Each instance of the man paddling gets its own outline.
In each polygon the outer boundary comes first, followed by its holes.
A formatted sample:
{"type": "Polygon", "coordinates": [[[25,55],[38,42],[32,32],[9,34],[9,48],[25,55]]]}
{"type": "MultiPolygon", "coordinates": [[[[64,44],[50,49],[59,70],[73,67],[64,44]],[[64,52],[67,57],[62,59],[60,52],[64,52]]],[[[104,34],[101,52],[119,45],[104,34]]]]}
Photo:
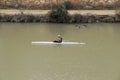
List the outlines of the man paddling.
{"type": "Polygon", "coordinates": [[[62,38],[61,35],[58,35],[56,40],[55,40],[52,42],[61,43],[62,42],[62,38]]]}

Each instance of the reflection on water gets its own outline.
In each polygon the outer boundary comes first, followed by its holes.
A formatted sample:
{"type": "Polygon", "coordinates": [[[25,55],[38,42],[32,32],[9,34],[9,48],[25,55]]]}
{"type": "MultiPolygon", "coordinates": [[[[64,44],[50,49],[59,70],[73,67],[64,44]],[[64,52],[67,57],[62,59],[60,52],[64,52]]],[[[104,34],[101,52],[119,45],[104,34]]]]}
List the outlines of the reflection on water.
{"type": "Polygon", "coordinates": [[[87,27],[82,27],[79,29],[74,26],[76,25],[70,24],[53,24],[27,23],[23,24],[17,23],[11,24],[13,23],[0,23],[0,80],[119,80],[120,78],[120,68],[119,70],[120,64],[119,65],[120,57],[120,48],[119,50],[120,46],[119,40],[120,42],[120,35],[119,37],[120,31],[120,24],[101,24],[103,23],[95,24],[87,24],[87,27]],[[61,34],[63,38],[65,41],[78,42],[84,42],[87,44],[85,45],[76,45],[78,46],[72,45],[68,46],[62,45],[53,45],[49,46],[45,45],[31,45],[32,40],[33,41],[52,41],[56,38],[57,34],[61,34]]]}

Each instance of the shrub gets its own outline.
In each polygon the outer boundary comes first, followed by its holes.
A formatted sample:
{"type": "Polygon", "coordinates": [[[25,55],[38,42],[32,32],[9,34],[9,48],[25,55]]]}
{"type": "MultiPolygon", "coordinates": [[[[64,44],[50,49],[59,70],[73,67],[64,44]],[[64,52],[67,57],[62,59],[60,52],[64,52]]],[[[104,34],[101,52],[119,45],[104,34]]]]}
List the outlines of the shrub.
{"type": "Polygon", "coordinates": [[[73,19],[74,21],[72,22],[78,23],[82,21],[82,16],[79,14],[75,14],[74,16],[73,14],[73,19]]]}
{"type": "Polygon", "coordinates": [[[61,23],[69,21],[68,20],[68,16],[69,18],[67,10],[63,9],[65,8],[58,7],[58,8],[53,10],[48,13],[48,17],[50,22],[56,22],[61,23]]]}

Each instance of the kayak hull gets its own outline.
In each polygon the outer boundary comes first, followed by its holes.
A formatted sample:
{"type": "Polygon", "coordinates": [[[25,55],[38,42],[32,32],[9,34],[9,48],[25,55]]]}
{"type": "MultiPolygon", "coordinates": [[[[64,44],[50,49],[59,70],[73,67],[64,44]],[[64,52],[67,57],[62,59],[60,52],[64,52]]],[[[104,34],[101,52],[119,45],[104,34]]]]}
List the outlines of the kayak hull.
{"type": "Polygon", "coordinates": [[[49,42],[41,41],[35,41],[31,43],[34,44],[57,44],[70,45],[75,45],[80,44],[84,44],[86,43],[78,42],[53,42],[47,41],[49,42]]]}

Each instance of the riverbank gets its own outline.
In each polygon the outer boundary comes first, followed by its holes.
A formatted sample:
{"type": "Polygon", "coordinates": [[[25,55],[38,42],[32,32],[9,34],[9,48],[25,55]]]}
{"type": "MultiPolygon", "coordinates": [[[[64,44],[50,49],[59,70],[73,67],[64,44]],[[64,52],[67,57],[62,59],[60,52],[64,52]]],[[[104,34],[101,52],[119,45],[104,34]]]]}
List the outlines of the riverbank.
{"type": "MultiPolygon", "coordinates": [[[[107,22],[105,23],[109,22],[111,23],[120,22],[120,17],[118,14],[117,15],[115,10],[70,10],[68,11],[69,15],[70,16],[68,16],[66,21],[60,22],[61,23],[90,23],[103,22],[107,22]]],[[[49,15],[49,10],[0,10],[0,22],[24,22],[22,23],[31,22],[52,22],[57,23],[58,21],[57,22],[53,20],[50,19],[48,15],[49,15]]]]}

